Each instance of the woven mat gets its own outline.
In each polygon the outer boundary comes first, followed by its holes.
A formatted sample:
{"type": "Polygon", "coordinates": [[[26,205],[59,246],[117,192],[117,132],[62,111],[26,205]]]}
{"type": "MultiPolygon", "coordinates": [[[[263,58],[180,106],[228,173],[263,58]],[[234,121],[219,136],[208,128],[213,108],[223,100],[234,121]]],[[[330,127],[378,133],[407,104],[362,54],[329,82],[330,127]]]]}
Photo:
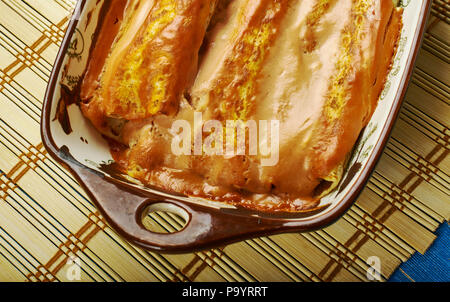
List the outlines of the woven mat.
{"type": "MultiPolygon", "coordinates": [[[[415,252],[424,253],[436,237],[432,232],[450,217],[449,103],[450,99],[450,3],[444,0],[436,0],[433,4],[430,20],[405,102],[392,136],[374,174],[359,199],[346,215],[329,227],[312,233],[294,233],[260,238],[234,244],[222,248],[184,255],[163,255],[145,251],[126,242],[109,227],[71,175],[50,158],[41,143],[39,125],[42,102],[50,71],[76,0],[0,0],[0,281],[63,281],[72,279],[70,272],[75,262],[80,268],[82,281],[318,281],[367,281],[368,259],[372,256],[379,256],[381,267],[381,280],[386,280],[398,266],[415,252]]],[[[163,227],[167,227],[171,217],[161,216],[154,218],[163,227]]]]}

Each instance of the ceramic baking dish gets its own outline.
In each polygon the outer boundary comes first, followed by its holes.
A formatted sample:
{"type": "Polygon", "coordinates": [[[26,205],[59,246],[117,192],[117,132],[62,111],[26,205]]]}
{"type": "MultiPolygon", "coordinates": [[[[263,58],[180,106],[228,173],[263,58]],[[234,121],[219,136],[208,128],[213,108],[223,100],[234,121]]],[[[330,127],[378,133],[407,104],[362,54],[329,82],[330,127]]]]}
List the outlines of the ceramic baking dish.
{"type": "Polygon", "coordinates": [[[114,173],[109,173],[103,167],[112,160],[108,144],[82,115],[77,105],[63,102],[79,80],[85,68],[98,20],[103,17],[102,5],[105,0],[80,0],[77,5],[53,68],[45,96],[41,125],[41,131],[43,142],[50,155],[68,169],[76,178],[111,226],[129,241],[144,248],[162,252],[187,252],[226,244],[232,242],[258,236],[287,232],[298,232],[309,231],[325,227],[343,215],[355,200],[369,178],[383,150],[400,109],[424,30],[430,6],[431,0],[402,1],[399,5],[404,6],[403,27],[396,57],[378,106],[369,124],[362,132],[338,188],[323,198],[316,209],[299,213],[283,214],[272,214],[256,212],[236,208],[232,206],[191,197],[173,195],[154,188],[144,187],[114,173]],[[174,213],[184,218],[186,225],[179,231],[169,234],[152,232],[144,227],[141,219],[150,211],[165,211],[174,213]],[[60,106],[64,106],[64,120],[54,118],[57,110],[61,110],[60,106]]]}

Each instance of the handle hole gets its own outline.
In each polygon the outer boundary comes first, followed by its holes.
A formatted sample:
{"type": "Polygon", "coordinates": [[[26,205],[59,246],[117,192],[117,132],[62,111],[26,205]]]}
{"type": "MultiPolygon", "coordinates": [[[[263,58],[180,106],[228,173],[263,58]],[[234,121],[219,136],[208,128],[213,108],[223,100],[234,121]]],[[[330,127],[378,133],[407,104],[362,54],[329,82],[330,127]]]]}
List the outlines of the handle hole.
{"type": "Polygon", "coordinates": [[[168,234],[180,231],[186,226],[189,221],[189,216],[187,212],[183,209],[173,204],[169,203],[154,203],[145,208],[142,217],[142,223],[145,228],[150,231],[155,233],[168,234]]]}

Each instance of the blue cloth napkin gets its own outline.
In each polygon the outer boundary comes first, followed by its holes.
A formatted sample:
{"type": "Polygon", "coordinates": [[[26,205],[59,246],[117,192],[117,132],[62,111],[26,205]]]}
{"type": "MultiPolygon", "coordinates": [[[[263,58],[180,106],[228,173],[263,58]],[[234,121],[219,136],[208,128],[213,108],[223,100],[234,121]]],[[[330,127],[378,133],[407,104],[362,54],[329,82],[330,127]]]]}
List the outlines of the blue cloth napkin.
{"type": "Polygon", "coordinates": [[[407,261],[401,265],[393,274],[388,281],[393,282],[410,282],[414,281],[419,282],[450,282],[450,227],[448,223],[445,223],[440,226],[436,232],[437,238],[424,255],[417,252],[407,261]]]}

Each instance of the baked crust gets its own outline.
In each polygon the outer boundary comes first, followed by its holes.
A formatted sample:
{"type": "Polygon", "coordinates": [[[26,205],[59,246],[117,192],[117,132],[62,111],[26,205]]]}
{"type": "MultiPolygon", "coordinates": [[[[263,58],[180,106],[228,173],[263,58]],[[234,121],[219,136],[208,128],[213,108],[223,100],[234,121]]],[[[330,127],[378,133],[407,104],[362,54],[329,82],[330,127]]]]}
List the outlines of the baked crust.
{"type": "MultiPolygon", "coordinates": [[[[120,16],[118,24],[108,29],[104,26],[104,43],[110,43],[110,52],[99,51],[90,61],[101,62],[103,67],[88,69],[81,88],[82,110],[99,131],[122,144],[113,150],[114,157],[124,172],[146,184],[179,193],[232,203],[264,211],[299,211],[315,207],[322,196],[336,187],[340,180],[348,157],[361,131],[368,123],[376,107],[394,56],[402,25],[402,10],[388,0],[259,0],[210,1],[204,0],[122,1],[123,10],[116,9],[115,14],[120,16]],[[279,121],[279,163],[267,166],[262,164],[265,154],[204,155],[174,154],[171,145],[176,134],[170,129],[175,120],[184,120],[194,128],[194,115],[201,111],[204,121],[215,119],[224,125],[227,120],[279,121]]],[[[249,141],[245,144],[246,152],[250,148],[249,141]]],[[[262,142],[257,142],[259,151],[262,142]]]]}

